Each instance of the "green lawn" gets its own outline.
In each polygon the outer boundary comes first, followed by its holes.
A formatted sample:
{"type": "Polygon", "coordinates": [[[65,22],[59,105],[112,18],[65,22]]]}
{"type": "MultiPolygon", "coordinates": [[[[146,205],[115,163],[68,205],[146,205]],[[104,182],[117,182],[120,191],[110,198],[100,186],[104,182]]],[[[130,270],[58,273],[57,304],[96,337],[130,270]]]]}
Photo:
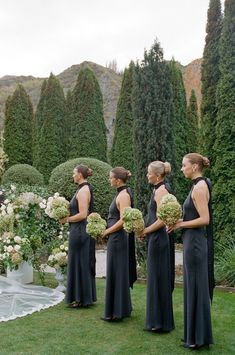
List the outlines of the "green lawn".
{"type": "MultiPolygon", "coordinates": [[[[98,299],[97,304],[87,309],[69,309],[62,303],[56,306],[28,316],[4,323],[0,323],[0,354],[63,354],[67,355],[78,354],[174,354],[188,354],[192,351],[182,348],[180,340],[183,331],[182,306],[182,288],[177,288],[174,292],[174,310],[176,329],[168,334],[153,334],[143,330],[144,324],[146,288],[145,284],[136,284],[132,293],[133,312],[131,318],[118,323],[107,323],[100,320],[103,310],[105,280],[97,279],[98,299]]],[[[235,320],[234,308],[235,304],[235,294],[219,291],[215,291],[212,310],[215,345],[211,346],[210,350],[204,349],[198,351],[199,353],[220,354],[235,354],[235,334],[234,330],[235,320]]],[[[46,279],[47,285],[52,287],[56,285],[52,275],[47,275],[46,279]]]]}

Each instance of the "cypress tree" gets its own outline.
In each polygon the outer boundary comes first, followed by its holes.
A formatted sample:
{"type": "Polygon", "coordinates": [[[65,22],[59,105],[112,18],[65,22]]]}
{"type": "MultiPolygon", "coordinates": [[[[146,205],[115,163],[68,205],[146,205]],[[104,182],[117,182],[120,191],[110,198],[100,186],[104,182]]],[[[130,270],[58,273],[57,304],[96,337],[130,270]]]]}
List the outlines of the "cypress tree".
{"type": "Polygon", "coordinates": [[[201,71],[202,92],[201,115],[201,131],[200,144],[201,150],[205,156],[208,156],[213,165],[214,160],[213,153],[213,146],[215,138],[216,117],[217,113],[216,100],[216,88],[220,77],[219,64],[219,41],[221,36],[222,24],[222,17],[220,0],[210,0],[208,15],[206,32],[207,32],[201,71]]]}
{"type": "Polygon", "coordinates": [[[73,121],[73,96],[71,90],[68,90],[66,97],[66,134],[67,138],[66,155],[68,158],[69,154],[69,144],[72,130],[71,126],[73,121]]]}
{"type": "Polygon", "coordinates": [[[5,112],[4,133],[4,152],[8,155],[9,161],[8,165],[10,166],[18,163],[27,164],[32,164],[32,136],[33,114],[33,107],[30,99],[22,85],[18,85],[15,91],[12,96],[7,99],[5,112]]]}
{"type": "Polygon", "coordinates": [[[182,164],[182,159],[185,154],[189,152],[187,141],[185,138],[187,134],[187,128],[186,107],[187,109],[186,95],[183,81],[182,72],[176,62],[173,59],[169,64],[171,75],[171,79],[173,98],[173,116],[174,120],[172,130],[173,128],[174,139],[175,161],[175,165],[172,166],[173,185],[174,191],[178,199],[183,202],[187,194],[188,190],[188,184],[186,180],[182,178],[181,166],[182,164]]]}
{"type": "Polygon", "coordinates": [[[215,183],[213,191],[215,231],[217,238],[225,243],[230,240],[234,240],[235,230],[235,206],[234,202],[235,190],[235,177],[234,173],[235,169],[235,0],[226,0],[225,5],[224,18],[220,46],[220,70],[221,74],[217,89],[217,103],[218,107],[216,131],[216,136],[214,148],[216,159],[213,168],[213,179],[215,183]]]}
{"type": "Polygon", "coordinates": [[[43,107],[39,107],[38,124],[40,128],[38,136],[38,148],[37,152],[38,158],[35,165],[38,170],[44,175],[45,181],[48,181],[51,171],[58,165],[66,160],[66,125],[65,117],[66,113],[65,100],[63,90],[58,79],[52,74],[51,74],[42,93],[41,103],[43,107]]]}
{"type": "Polygon", "coordinates": [[[45,96],[44,93],[46,88],[47,82],[47,80],[45,79],[42,84],[41,89],[40,96],[36,111],[34,116],[33,123],[33,165],[36,166],[39,164],[38,161],[39,158],[37,152],[38,154],[38,150],[40,131],[42,127],[43,120],[43,116],[44,100],[45,96]]]}
{"type": "Polygon", "coordinates": [[[169,66],[163,59],[163,52],[159,44],[156,40],[149,52],[145,51],[144,58],[140,65],[137,63],[133,79],[133,106],[134,128],[134,154],[136,166],[135,167],[135,186],[137,207],[146,212],[150,191],[146,177],[147,167],[150,162],[156,160],[168,161],[174,166],[174,140],[172,127],[173,121],[173,103],[171,81],[169,66]]]}
{"type": "Polygon", "coordinates": [[[102,94],[98,82],[93,73],[90,69],[87,68],[80,70],[75,88],[72,93],[73,97],[73,110],[71,126],[71,132],[69,148],[69,158],[84,157],[92,157],[103,161],[107,161],[107,147],[106,128],[103,115],[103,103],[102,94]]]}
{"type": "Polygon", "coordinates": [[[119,100],[118,102],[114,133],[113,145],[110,153],[111,161],[111,166],[122,166],[134,173],[133,141],[133,126],[132,103],[132,79],[134,67],[134,63],[132,62],[127,70],[125,69],[123,77],[119,100]]]}
{"type": "Polygon", "coordinates": [[[191,152],[197,152],[198,148],[199,135],[198,116],[198,108],[196,96],[194,90],[192,90],[189,102],[187,109],[187,115],[186,113],[187,119],[187,123],[188,127],[187,132],[187,140],[188,150],[191,152]]]}

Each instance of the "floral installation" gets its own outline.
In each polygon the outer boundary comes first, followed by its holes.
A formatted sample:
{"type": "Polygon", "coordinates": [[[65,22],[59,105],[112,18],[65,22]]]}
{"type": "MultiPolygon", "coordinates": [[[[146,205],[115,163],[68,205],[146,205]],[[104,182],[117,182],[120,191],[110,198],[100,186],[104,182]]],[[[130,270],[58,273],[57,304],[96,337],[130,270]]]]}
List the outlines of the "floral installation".
{"type": "Polygon", "coordinates": [[[88,216],[87,221],[86,231],[92,238],[96,239],[102,235],[106,228],[107,224],[105,220],[101,218],[101,216],[97,213],[94,212],[88,216]]]}
{"type": "Polygon", "coordinates": [[[144,227],[144,221],[143,216],[141,211],[135,208],[127,207],[126,207],[123,212],[122,217],[123,223],[124,221],[123,228],[129,233],[135,232],[137,235],[141,233],[143,231],[144,227]]]}
{"type": "Polygon", "coordinates": [[[62,274],[66,274],[67,272],[68,252],[68,242],[67,238],[68,236],[68,232],[66,227],[62,226],[58,235],[54,242],[54,246],[51,253],[48,258],[47,264],[57,270],[61,269],[60,270],[62,274]]]}
{"type": "Polygon", "coordinates": [[[171,194],[166,194],[168,195],[163,196],[158,207],[157,212],[157,217],[161,220],[169,227],[173,226],[181,217],[182,215],[182,208],[175,196],[171,194]]]}

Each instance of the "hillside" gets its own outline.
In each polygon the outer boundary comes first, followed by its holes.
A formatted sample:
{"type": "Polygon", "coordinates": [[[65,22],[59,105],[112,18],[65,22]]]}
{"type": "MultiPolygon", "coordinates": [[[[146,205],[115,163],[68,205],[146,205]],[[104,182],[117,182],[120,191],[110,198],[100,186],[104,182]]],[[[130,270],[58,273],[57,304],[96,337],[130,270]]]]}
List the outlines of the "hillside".
{"type": "MultiPolygon", "coordinates": [[[[104,105],[104,116],[107,128],[108,146],[110,147],[112,142],[117,103],[121,86],[122,76],[112,70],[92,62],[86,61],[78,65],[74,65],[67,69],[57,76],[60,81],[66,95],[68,90],[74,88],[80,68],[88,67],[94,72],[97,78],[103,95],[104,105]]],[[[0,131],[3,128],[4,112],[5,103],[8,96],[14,92],[17,83],[22,83],[30,96],[35,109],[39,99],[41,85],[44,79],[45,78],[36,78],[32,76],[5,76],[0,79],[0,131]]],[[[201,80],[200,68],[202,59],[197,59],[182,68],[184,82],[186,91],[187,99],[189,98],[192,88],[195,90],[199,107],[201,100],[201,85],[200,78],[201,80]]]]}

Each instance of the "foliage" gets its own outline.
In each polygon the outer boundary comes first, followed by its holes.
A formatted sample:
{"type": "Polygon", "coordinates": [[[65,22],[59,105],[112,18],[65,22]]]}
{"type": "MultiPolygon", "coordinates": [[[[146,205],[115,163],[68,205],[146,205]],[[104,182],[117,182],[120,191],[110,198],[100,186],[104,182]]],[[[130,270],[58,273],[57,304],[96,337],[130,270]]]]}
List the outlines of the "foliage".
{"type": "Polygon", "coordinates": [[[6,103],[5,113],[4,132],[4,150],[7,155],[9,159],[9,166],[19,163],[26,164],[32,164],[32,137],[33,115],[33,107],[30,99],[22,85],[18,85],[15,91],[11,97],[9,97],[6,103]]]}
{"type": "Polygon", "coordinates": [[[216,284],[220,284],[234,287],[235,285],[235,243],[234,239],[231,239],[230,242],[225,245],[222,243],[217,243],[217,251],[215,261],[215,274],[216,284]]]}
{"type": "Polygon", "coordinates": [[[214,164],[215,157],[214,156],[213,148],[215,137],[216,117],[217,113],[216,98],[216,90],[220,75],[219,64],[220,59],[219,50],[219,43],[221,35],[222,24],[221,1],[219,0],[210,0],[210,1],[207,17],[206,40],[203,56],[203,60],[201,70],[202,93],[201,112],[200,148],[202,153],[209,158],[212,165],[214,164]]]}
{"type": "Polygon", "coordinates": [[[103,115],[103,103],[102,94],[97,80],[93,72],[88,68],[80,70],[77,81],[72,93],[72,118],[70,130],[69,157],[73,158],[85,156],[96,158],[107,162],[107,147],[106,128],[103,115]]]}
{"type": "Polygon", "coordinates": [[[3,174],[2,181],[3,184],[12,183],[20,184],[25,185],[37,185],[42,186],[44,183],[43,179],[43,175],[36,169],[30,165],[26,164],[16,164],[12,166],[3,174]]]}
{"type": "Polygon", "coordinates": [[[215,160],[212,173],[213,173],[214,186],[213,191],[215,236],[218,241],[225,243],[228,238],[234,238],[235,234],[235,202],[234,198],[235,194],[235,152],[234,148],[235,136],[234,121],[235,123],[235,57],[234,53],[235,43],[235,19],[234,15],[235,11],[235,0],[225,0],[224,18],[220,46],[220,79],[217,88],[217,102],[218,108],[216,130],[216,136],[214,144],[215,160]]]}
{"type": "Polygon", "coordinates": [[[60,165],[53,170],[49,182],[49,186],[52,191],[59,193],[69,200],[72,198],[77,189],[76,185],[73,183],[72,178],[73,170],[76,166],[80,164],[84,164],[93,170],[93,176],[89,177],[89,181],[93,187],[94,193],[94,210],[101,214],[102,217],[107,217],[108,209],[114,195],[114,191],[110,186],[108,179],[109,171],[113,168],[106,163],[100,161],[96,159],[90,158],[76,158],[68,161],[60,165]]]}
{"type": "Polygon", "coordinates": [[[58,79],[52,74],[42,88],[42,96],[39,103],[39,108],[35,117],[35,132],[36,136],[35,141],[35,148],[36,150],[34,154],[35,158],[34,165],[43,175],[46,182],[48,182],[51,171],[59,164],[66,160],[66,152],[67,140],[68,138],[66,134],[66,121],[65,117],[66,113],[65,99],[63,90],[58,79]]]}
{"type": "Polygon", "coordinates": [[[56,269],[60,269],[62,273],[62,274],[66,274],[67,270],[68,254],[68,237],[67,230],[66,226],[62,226],[58,235],[57,238],[54,239],[53,248],[50,255],[49,255],[47,264],[52,267],[56,269]]]}
{"type": "MultiPolygon", "coordinates": [[[[112,166],[122,166],[131,171],[134,176],[133,136],[133,126],[132,103],[132,79],[134,67],[134,63],[131,61],[129,68],[125,69],[118,103],[115,124],[114,132],[113,145],[110,153],[111,161],[112,166]]],[[[130,184],[133,185],[132,180],[130,180],[130,184]]]]}
{"type": "Polygon", "coordinates": [[[2,147],[0,147],[0,181],[5,171],[6,165],[8,161],[8,157],[5,153],[2,147]]]}
{"type": "Polygon", "coordinates": [[[187,143],[189,152],[197,152],[198,148],[199,128],[198,124],[199,120],[198,115],[198,109],[196,95],[194,89],[193,91],[192,89],[188,107],[187,108],[187,115],[186,113],[187,121],[187,143]]]}
{"type": "Polygon", "coordinates": [[[172,126],[174,121],[173,116],[173,102],[170,71],[169,66],[163,58],[163,52],[159,44],[156,40],[149,52],[145,51],[144,58],[140,65],[136,63],[133,79],[133,90],[132,94],[133,108],[134,132],[134,144],[135,172],[135,181],[136,203],[137,207],[146,213],[150,193],[150,189],[147,185],[146,176],[147,167],[150,162],[156,160],[169,161],[174,165],[175,156],[174,151],[174,140],[172,126]]]}

